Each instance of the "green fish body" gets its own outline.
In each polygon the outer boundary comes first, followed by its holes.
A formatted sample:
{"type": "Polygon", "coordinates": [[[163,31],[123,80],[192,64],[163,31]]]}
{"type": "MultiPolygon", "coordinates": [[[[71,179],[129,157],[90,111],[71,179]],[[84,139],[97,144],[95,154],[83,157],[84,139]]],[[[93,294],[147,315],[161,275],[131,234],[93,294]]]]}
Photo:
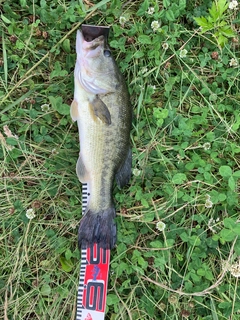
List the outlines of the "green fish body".
{"type": "Polygon", "coordinates": [[[82,31],[78,31],[76,44],[77,58],[74,74],[74,82],[75,86],[74,99],[71,108],[71,116],[73,121],[77,121],[78,125],[80,140],[80,151],[79,158],[77,162],[76,170],[79,180],[83,183],[87,183],[90,195],[85,213],[80,223],[78,241],[80,247],[86,247],[94,243],[98,243],[102,248],[110,249],[115,245],[116,237],[116,228],[114,220],[115,214],[115,210],[112,197],[112,189],[115,178],[117,183],[121,187],[128,183],[131,175],[131,160],[130,135],[132,116],[132,112],[129,100],[129,96],[125,82],[112,56],[107,43],[106,38],[102,35],[91,41],[85,41],[82,31]]]}

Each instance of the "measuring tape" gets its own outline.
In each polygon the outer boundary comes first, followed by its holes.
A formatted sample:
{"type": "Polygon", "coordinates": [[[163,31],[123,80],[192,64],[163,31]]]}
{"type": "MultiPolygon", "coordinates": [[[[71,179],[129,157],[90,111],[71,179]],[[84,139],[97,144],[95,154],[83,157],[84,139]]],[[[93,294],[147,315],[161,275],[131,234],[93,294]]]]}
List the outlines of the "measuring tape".
{"type": "MultiPolygon", "coordinates": [[[[87,249],[81,249],[81,262],[79,284],[78,290],[77,303],[76,320],[104,320],[106,301],[107,293],[108,277],[110,258],[110,250],[103,249],[99,247],[97,243],[95,243],[90,247],[85,248],[87,249]]],[[[82,188],[82,214],[84,214],[86,208],[88,203],[89,194],[88,185],[83,183],[82,188]]]]}

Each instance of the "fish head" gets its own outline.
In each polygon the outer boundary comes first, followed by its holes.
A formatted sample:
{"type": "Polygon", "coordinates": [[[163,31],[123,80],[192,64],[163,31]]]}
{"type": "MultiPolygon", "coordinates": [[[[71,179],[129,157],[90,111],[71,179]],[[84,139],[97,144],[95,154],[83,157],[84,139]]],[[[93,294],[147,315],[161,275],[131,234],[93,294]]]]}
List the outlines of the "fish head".
{"type": "Polygon", "coordinates": [[[95,94],[106,94],[111,92],[115,92],[119,85],[120,79],[120,74],[117,67],[114,59],[108,46],[106,37],[103,34],[94,39],[90,41],[85,40],[84,36],[82,31],[77,30],[77,36],[76,45],[77,59],[75,69],[75,77],[79,82],[85,91],[95,94]]]}

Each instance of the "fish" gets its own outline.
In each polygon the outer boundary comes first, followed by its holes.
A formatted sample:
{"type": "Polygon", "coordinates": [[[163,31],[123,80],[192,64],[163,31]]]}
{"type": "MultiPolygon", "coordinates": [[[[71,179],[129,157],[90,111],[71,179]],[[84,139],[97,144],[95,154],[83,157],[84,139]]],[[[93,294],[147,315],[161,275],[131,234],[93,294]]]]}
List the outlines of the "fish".
{"type": "Polygon", "coordinates": [[[116,215],[112,192],[113,193],[114,180],[120,188],[124,187],[129,181],[131,177],[132,155],[130,140],[130,134],[132,119],[132,109],[126,83],[115,61],[107,41],[106,32],[96,36],[91,36],[91,26],[87,29],[77,30],[76,51],[77,55],[74,73],[74,98],[71,105],[70,112],[72,120],[77,122],[79,135],[80,151],[76,166],[76,173],[81,183],[88,183],[89,197],[85,212],[80,222],[78,233],[78,248],[86,248],[96,243],[103,249],[112,249],[116,243],[116,224],[114,219],[116,215]]]}

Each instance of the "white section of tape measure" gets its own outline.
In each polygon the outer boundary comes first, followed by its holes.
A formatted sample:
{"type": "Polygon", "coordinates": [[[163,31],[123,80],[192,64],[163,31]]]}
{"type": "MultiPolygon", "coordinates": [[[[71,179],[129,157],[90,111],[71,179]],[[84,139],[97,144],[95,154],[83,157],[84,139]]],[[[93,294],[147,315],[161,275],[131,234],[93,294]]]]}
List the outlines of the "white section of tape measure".
{"type": "Polygon", "coordinates": [[[88,185],[86,184],[82,184],[82,213],[83,215],[85,211],[88,203],[88,201],[90,194],[88,189],[88,185]]]}
{"type": "Polygon", "coordinates": [[[76,320],[82,320],[84,319],[82,313],[83,310],[82,307],[83,294],[84,282],[86,267],[86,249],[82,249],[81,252],[81,263],[79,280],[79,284],[77,298],[77,305],[76,320]]]}
{"type": "MultiPolygon", "coordinates": [[[[81,249],[81,263],[79,279],[79,284],[77,298],[77,303],[76,320],[83,320],[88,318],[86,316],[84,319],[84,309],[82,309],[83,291],[84,285],[84,281],[86,269],[86,253],[87,253],[86,249],[81,249]]],[[[85,211],[87,206],[89,196],[89,192],[87,184],[82,184],[82,213],[83,215],[85,211]]]]}

